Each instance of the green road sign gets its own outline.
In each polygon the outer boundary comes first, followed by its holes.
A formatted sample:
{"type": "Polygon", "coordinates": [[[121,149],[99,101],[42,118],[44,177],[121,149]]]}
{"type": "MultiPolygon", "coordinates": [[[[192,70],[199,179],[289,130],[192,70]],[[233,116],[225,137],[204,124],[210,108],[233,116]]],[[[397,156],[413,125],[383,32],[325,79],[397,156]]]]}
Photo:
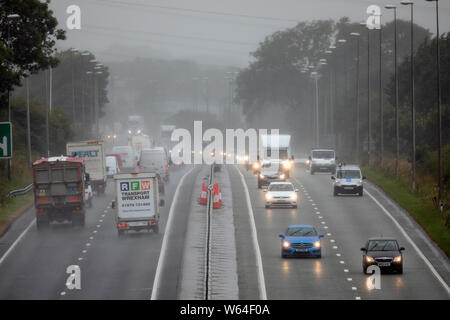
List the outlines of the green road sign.
{"type": "Polygon", "coordinates": [[[0,159],[8,159],[12,157],[12,124],[9,122],[0,122],[0,159]]]}

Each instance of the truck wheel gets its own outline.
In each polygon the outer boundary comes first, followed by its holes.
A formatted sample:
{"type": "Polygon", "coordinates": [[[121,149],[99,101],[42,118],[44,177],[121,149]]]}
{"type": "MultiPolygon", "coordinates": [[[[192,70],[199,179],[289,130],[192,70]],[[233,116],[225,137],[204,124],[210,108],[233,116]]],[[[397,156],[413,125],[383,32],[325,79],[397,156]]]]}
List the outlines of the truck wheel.
{"type": "Polygon", "coordinates": [[[121,237],[123,236],[125,231],[120,229],[118,229],[118,236],[121,237]]]}
{"type": "Polygon", "coordinates": [[[338,196],[338,193],[336,188],[334,188],[333,195],[334,196],[338,196]]]}
{"type": "Polygon", "coordinates": [[[85,225],[85,214],[83,213],[84,214],[80,214],[74,215],[72,217],[72,223],[78,226],[84,227],[85,225]]]}

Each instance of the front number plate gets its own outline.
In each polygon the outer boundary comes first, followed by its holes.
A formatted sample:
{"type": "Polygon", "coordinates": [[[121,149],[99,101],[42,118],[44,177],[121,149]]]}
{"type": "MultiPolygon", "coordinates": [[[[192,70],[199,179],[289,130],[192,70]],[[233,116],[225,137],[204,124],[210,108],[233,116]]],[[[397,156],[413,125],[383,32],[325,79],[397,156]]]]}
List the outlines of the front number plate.
{"type": "Polygon", "coordinates": [[[392,264],[389,262],[379,262],[378,265],[380,267],[388,267],[392,264]]]}
{"type": "Polygon", "coordinates": [[[296,249],[296,252],[306,252],[309,250],[305,249],[296,249]]]}

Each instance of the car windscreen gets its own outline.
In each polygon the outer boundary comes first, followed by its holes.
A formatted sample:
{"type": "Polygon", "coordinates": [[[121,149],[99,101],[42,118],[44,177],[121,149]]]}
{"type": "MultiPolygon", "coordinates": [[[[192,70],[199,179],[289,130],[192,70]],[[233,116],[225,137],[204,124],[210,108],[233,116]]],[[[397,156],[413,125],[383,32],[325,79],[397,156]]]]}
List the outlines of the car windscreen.
{"type": "Polygon", "coordinates": [[[337,173],[337,178],[340,179],[350,178],[351,179],[356,179],[361,178],[361,175],[359,170],[338,170],[337,173]]]}
{"type": "Polygon", "coordinates": [[[279,166],[279,164],[278,163],[270,162],[267,162],[263,163],[261,168],[263,169],[270,170],[274,170],[274,171],[278,170],[279,166]]]}
{"type": "Polygon", "coordinates": [[[334,159],[335,155],[334,151],[312,151],[312,158],[319,159],[334,159]]]}
{"type": "Polygon", "coordinates": [[[317,236],[317,232],[314,228],[308,227],[289,227],[286,232],[286,236],[317,236]]]}
{"type": "Polygon", "coordinates": [[[396,251],[398,250],[398,246],[397,241],[393,240],[371,240],[373,241],[369,241],[368,247],[368,251],[396,251]]]}
{"type": "Polygon", "coordinates": [[[294,191],[293,185],[291,184],[270,184],[268,190],[271,191],[294,191]]]}

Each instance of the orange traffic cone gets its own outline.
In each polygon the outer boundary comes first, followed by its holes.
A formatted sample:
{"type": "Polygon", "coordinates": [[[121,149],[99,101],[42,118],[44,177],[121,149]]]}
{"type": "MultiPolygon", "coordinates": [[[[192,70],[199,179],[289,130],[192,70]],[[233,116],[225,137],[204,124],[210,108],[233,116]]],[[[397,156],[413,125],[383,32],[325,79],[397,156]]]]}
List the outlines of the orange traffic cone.
{"type": "Polygon", "coordinates": [[[204,182],[202,185],[202,188],[199,201],[200,204],[205,205],[207,204],[207,190],[206,185],[204,182]]]}

